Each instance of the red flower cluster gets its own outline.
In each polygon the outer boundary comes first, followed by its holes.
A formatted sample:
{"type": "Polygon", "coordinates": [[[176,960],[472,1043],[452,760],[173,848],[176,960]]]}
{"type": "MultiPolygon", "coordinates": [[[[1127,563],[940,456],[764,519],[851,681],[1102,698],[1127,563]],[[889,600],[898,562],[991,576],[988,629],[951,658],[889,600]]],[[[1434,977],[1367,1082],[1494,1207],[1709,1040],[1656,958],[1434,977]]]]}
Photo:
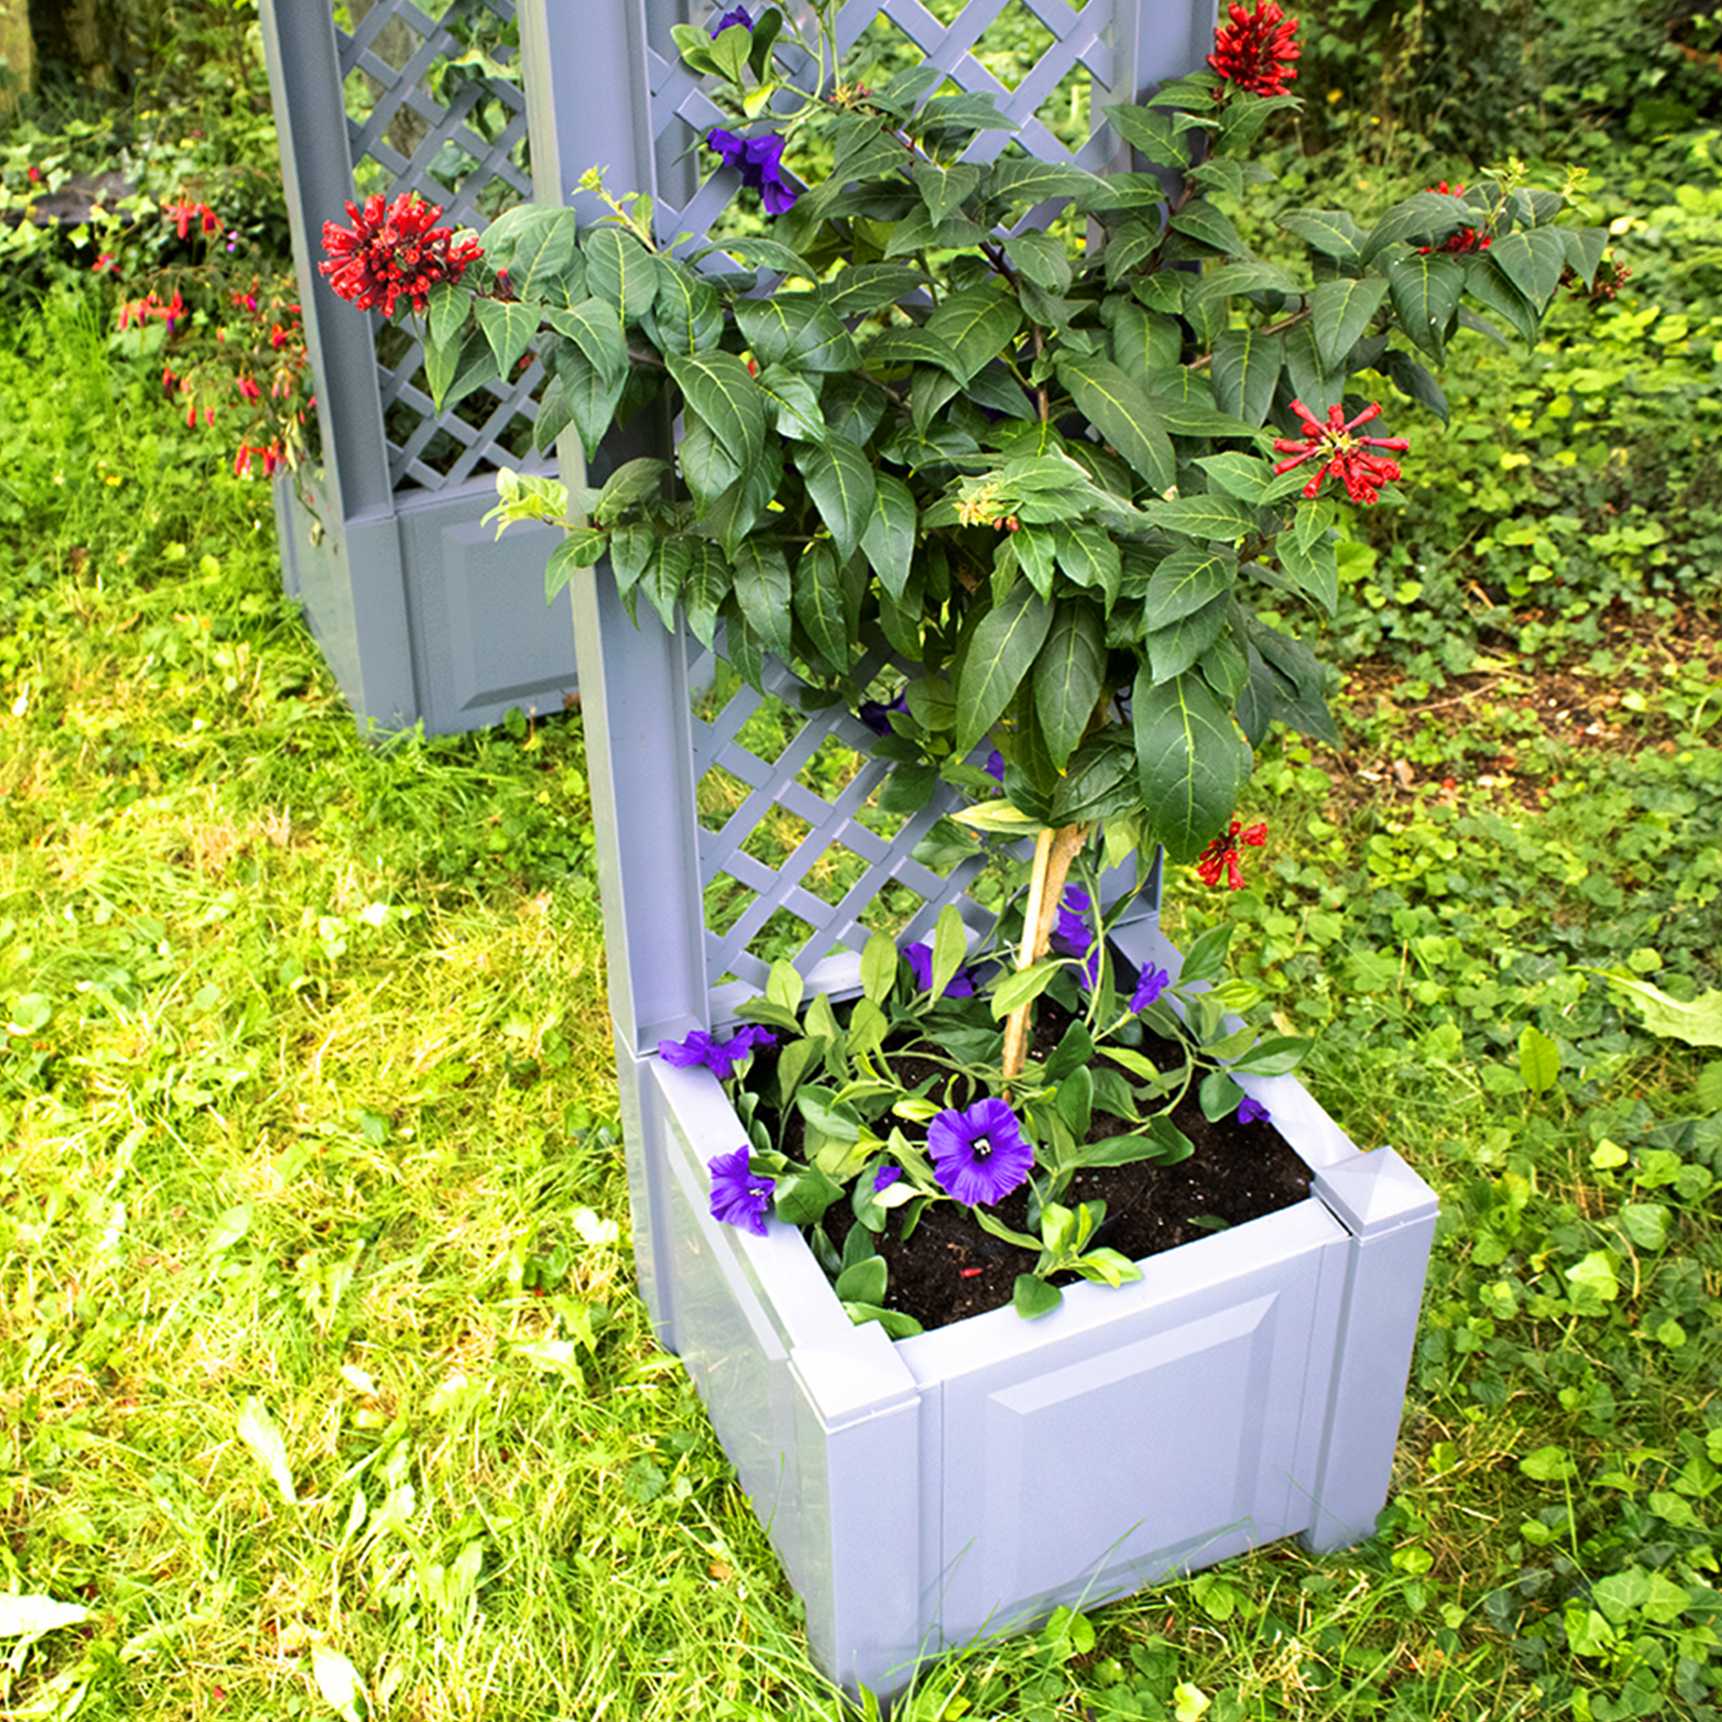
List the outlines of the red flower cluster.
{"type": "Polygon", "coordinates": [[[1401,476],[1398,462],[1369,452],[1373,448],[1403,453],[1410,445],[1406,439],[1358,436],[1358,427],[1379,417],[1382,408],[1374,402],[1347,422],[1340,404],[1330,406],[1326,424],[1316,419],[1299,399],[1289,402],[1304,434],[1301,439],[1275,439],[1274,450],[1295,457],[1275,463],[1275,475],[1290,471],[1315,458],[1323,463],[1302,490],[1305,498],[1315,498],[1328,475],[1340,480],[1353,503],[1372,504],[1378,500],[1381,487],[1401,476]]]}
{"type": "Polygon", "coordinates": [[[163,206],[163,215],[174,221],[178,238],[186,239],[195,223],[204,236],[215,236],[223,231],[223,224],[213,209],[205,203],[191,201],[182,194],[180,198],[163,206]]]}
{"type": "MultiPolygon", "coordinates": [[[[1419,254],[1427,255],[1435,250],[1457,254],[1469,253],[1489,249],[1493,238],[1474,227],[1464,227],[1449,235],[1439,247],[1423,246],[1417,248],[1419,254]]],[[[1464,184],[1453,184],[1443,181],[1428,189],[1434,192],[1457,197],[1464,193],[1464,184]]]]}
{"type": "Polygon", "coordinates": [[[264,445],[241,444],[234,462],[234,473],[236,477],[245,478],[251,475],[254,463],[260,464],[265,478],[273,477],[286,458],[281,444],[278,440],[264,445]]]}
{"type": "Polygon", "coordinates": [[[472,237],[456,242],[452,229],[435,225],[444,210],[409,193],[388,204],[382,194],[373,194],[362,207],[350,201],[345,206],[353,225],[350,229],[326,221],[322,238],[327,259],[319,265],[335,292],[361,310],[379,309],[390,318],[403,298],[419,313],[425,311],[429,289],[444,281],[458,281],[468,267],[483,256],[482,248],[472,237]]]}
{"type": "Polygon", "coordinates": [[[1296,17],[1287,18],[1275,0],[1259,0],[1251,13],[1234,0],[1228,9],[1230,22],[1216,27],[1214,51],[1207,58],[1207,64],[1223,79],[1246,91],[1263,96],[1282,96],[1297,77],[1301,48],[1296,39],[1299,23],[1296,17]]]}
{"type": "Polygon", "coordinates": [[[1600,303],[1614,300],[1632,273],[1631,267],[1613,260],[1604,260],[1599,265],[1592,283],[1588,288],[1570,264],[1563,270],[1561,281],[1575,297],[1587,299],[1593,303],[1600,303]]]}
{"type": "Polygon", "coordinates": [[[1263,847],[1267,839],[1267,825],[1265,820],[1245,828],[1239,820],[1233,818],[1226,833],[1212,840],[1196,863],[1196,870],[1203,883],[1211,888],[1216,887],[1224,880],[1228,888],[1234,891],[1241,889],[1244,883],[1238,843],[1254,847],[1263,847]]]}

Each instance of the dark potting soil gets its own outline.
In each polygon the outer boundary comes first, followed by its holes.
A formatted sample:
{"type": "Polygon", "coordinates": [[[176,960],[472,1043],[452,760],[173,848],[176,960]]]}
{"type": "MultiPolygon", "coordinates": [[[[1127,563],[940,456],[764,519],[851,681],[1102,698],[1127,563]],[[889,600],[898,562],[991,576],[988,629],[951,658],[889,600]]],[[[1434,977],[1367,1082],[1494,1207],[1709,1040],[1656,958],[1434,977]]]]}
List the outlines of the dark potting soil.
{"type": "MultiPolygon", "coordinates": [[[[1144,1163],[1078,1171],[1062,1200],[1071,1208],[1086,1200],[1105,1200],[1106,1216],[1090,1247],[1111,1247],[1135,1262],[1217,1231],[1289,1207],[1309,1196],[1310,1172],[1271,1122],[1240,1124],[1233,1115],[1210,1123],[1191,1091],[1170,1116],[1194,1145],[1194,1155],[1171,1167],[1144,1163]]],[[[906,1241],[892,1229],[877,1241],[888,1265],[887,1306],[910,1315],[930,1330],[1010,1303],[1017,1274],[1031,1270],[1035,1256],[980,1229],[962,1208],[934,1202],[906,1241]]],[[[1072,1018],[1045,998],[1037,1007],[1032,1055],[1044,1060],[1057,1045],[1072,1018]]],[[[1027,1232],[1028,1189],[1026,1185],[991,1210],[1006,1226],[1027,1232]]],[[[906,1053],[890,1060],[895,1073],[909,1088],[943,1069],[906,1053]]],[[[1183,1048],[1149,1034],[1139,1049],[1164,1070],[1183,1064],[1183,1048]]],[[[1096,1111],[1087,1140],[1095,1141],[1131,1132],[1130,1122],[1096,1111]]],[[[838,1248],[855,1220],[846,1202],[827,1211],[827,1231],[838,1248]]],[[[789,1120],[787,1152],[799,1152],[800,1118],[789,1120]]]]}

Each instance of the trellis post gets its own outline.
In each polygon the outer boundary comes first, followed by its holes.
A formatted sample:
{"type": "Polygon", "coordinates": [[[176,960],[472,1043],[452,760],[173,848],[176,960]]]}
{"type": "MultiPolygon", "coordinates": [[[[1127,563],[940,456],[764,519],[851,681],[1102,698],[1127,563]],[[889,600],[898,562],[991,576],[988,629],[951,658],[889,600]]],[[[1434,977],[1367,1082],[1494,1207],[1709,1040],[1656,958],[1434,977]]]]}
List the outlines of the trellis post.
{"type": "MultiPolygon", "coordinates": [[[[421,723],[432,733],[483,727],[513,707],[558,712],[573,698],[575,678],[566,601],[546,607],[541,577],[556,537],[549,528],[522,528],[499,543],[481,520],[493,503],[496,465],[546,465],[513,455],[502,444],[531,423],[539,367],[484,392],[482,415],[435,414],[422,383],[418,346],[338,302],[317,270],[324,220],[345,220],[343,205],[356,192],[355,165],[366,154],[398,190],[413,188],[449,208],[448,221],[483,223],[478,197],[496,189],[517,200],[527,181],[509,158],[524,129],[524,94],[498,77],[470,85],[445,108],[426,84],[457,48],[446,17],[434,21],[409,0],[376,0],[347,31],[337,28],[334,0],[261,0],[261,22],[275,110],[299,290],[318,401],[322,460],[276,482],[276,512],[286,588],[298,601],[361,725],[389,731],[421,723]],[[513,104],[517,119],[490,152],[465,122],[480,95],[513,104]],[[444,145],[478,162],[452,193],[431,172],[444,145]],[[409,157],[392,148],[387,133],[408,120],[425,135],[409,157]]],[[[458,0],[502,23],[512,16],[512,0],[458,0]]]]}

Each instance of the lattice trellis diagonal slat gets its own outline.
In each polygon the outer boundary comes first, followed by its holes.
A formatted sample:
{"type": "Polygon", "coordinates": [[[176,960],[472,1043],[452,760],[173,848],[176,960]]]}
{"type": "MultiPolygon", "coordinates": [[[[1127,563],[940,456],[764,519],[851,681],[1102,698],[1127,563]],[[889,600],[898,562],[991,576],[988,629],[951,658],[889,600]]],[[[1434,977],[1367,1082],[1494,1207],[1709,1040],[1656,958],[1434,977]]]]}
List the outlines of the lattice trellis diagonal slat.
{"type": "MultiPolygon", "coordinates": [[[[867,755],[875,736],[852,715],[828,710],[809,716],[772,761],[762,759],[739,739],[745,724],[771,700],[779,712],[793,710],[806,685],[784,666],[770,663],[763,678],[766,694],[743,686],[708,720],[693,720],[693,747],[696,777],[716,768],[748,786],[749,792],[717,831],[700,829],[699,878],[706,888],[727,875],[756,896],[722,932],[706,927],[706,971],[720,984],[713,993],[713,1017],[721,1020],[765,983],[769,964],[748,948],[775,914],[785,910],[809,929],[791,959],[802,973],[812,976],[841,964],[841,952],[858,953],[872,932],[862,917],[890,884],[902,885],[921,902],[901,936],[909,940],[928,932],[942,907],[957,902],[979,926],[987,915],[962,895],[981,864],[978,856],[964,860],[944,877],[916,859],[914,852],[947,807],[941,800],[905,820],[892,836],[883,836],[860,819],[892,771],[891,763],[867,755]],[[832,741],[858,754],[857,769],[831,800],[801,781],[806,767],[832,741]],[[779,809],[807,828],[788,856],[769,866],[743,848],[779,809]],[[808,873],[834,849],[846,851],[863,869],[834,904],[807,888],[808,873]]],[[[696,686],[706,679],[712,666],[695,663],[691,673],[696,686]]]]}
{"type": "MultiPolygon", "coordinates": [[[[514,77],[475,69],[458,29],[476,22],[514,23],[514,0],[454,0],[438,9],[404,0],[376,0],[363,15],[342,28],[344,8],[336,6],[338,64],[348,95],[348,147],[358,189],[368,171],[393,194],[410,190],[444,206],[449,224],[479,226],[532,194],[526,154],[527,115],[524,91],[514,77]],[[457,62],[462,66],[459,87],[439,95],[436,84],[457,62]],[[478,116],[492,109],[489,136],[478,116]]],[[[450,489],[503,464],[533,466],[528,440],[544,372],[536,363],[518,378],[498,380],[463,407],[437,414],[423,381],[423,347],[415,339],[397,360],[377,355],[378,385],[385,413],[390,477],[395,491],[450,489]]],[[[502,66],[500,45],[489,56],[491,66],[502,66]]]]}

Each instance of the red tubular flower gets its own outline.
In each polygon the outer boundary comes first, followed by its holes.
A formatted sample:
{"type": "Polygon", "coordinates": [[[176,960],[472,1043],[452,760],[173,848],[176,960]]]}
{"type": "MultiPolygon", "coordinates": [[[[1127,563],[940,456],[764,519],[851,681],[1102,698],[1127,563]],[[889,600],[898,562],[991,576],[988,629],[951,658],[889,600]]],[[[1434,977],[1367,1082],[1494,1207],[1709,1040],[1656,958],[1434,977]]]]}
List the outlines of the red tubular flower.
{"type": "Polygon", "coordinates": [[[1275,0],[1259,0],[1251,13],[1234,0],[1228,10],[1230,22],[1216,27],[1214,49],[1206,63],[1223,79],[1246,91],[1263,96],[1282,96],[1297,77],[1301,48],[1296,39],[1299,23],[1296,17],[1287,18],[1275,0]]]}
{"type": "MultiPolygon", "coordinates": [[[[1439,247],[1423,246],[1417,248],[1419,254],[1427,255],[1436,250],[1449,253],[1461,254],[1490,249],[1493,237],[1472,226],[1457,230],[1448,236],[1439,247]]],[[[1427,189],[1433,192],[1458,197],[1464,192],[1465,186],[1443,181],[1427,189]]]]}
{"type": "Polygon", "coordinates": [[[1410,446],[1406,439],[1356,435],[1358,427],[1379,417],[1382,408],[1374,402],[1349,421],[1344,420],[1343,408],[1337,402],[1329,408],[1326,424],[1316,419],[1300,400],[1289,402],[1304,434],[1300,439],[1276,439],[1274,449],[1293,457],[1276,463],[1275,474],[1282,474],[1317,458],[1323,463],[1302,490],[1305,498],[1317,497],[1327,476],[1340,480],[1352,502],[1367,505],[1377,502],[1382,486],[1402,475],[1398,462],[1370,452],[1372,448],[1404,453],[1410,446]]]}
{"type": "Polygon", "coordinates": [[[425,311],[429,289],[444,281],[458,281],[469,266],[483,256],[482,248],[471,238],[456,242],[452,229],[435,226],[443,207],[426,203],[410,192],[387,204],[381,194],[373,194],[362,208],[351,201],[345,205],[353,226],[346,229],[333,222],[325,223],[323,238],[327,258],[319,266],[336,293],[362,310],[378,308],[390,318],[403,298],[416,313],[425,311]]]}
{"type": "Polygon", "coordinates": [[[261,388],[254,378],[249,376],[244,376],[237,379],[236,384],[239,393],[245,400],[255,402],[262,398],[261,388]]]}
{"type": "Polygon", "coordinates": [[[1196,863],[1196,871],[1203,883],[1211,888],[1219,886],[1223,880],[1229,889],[1235,891],[1241,889],[1244,883],[1238,844],[1261,848],[1266,843],[1268,827],[1264,820],[1245,828],[1238,819],[1232,819],[1226,832],[1212,840],[1196,863]]]}

